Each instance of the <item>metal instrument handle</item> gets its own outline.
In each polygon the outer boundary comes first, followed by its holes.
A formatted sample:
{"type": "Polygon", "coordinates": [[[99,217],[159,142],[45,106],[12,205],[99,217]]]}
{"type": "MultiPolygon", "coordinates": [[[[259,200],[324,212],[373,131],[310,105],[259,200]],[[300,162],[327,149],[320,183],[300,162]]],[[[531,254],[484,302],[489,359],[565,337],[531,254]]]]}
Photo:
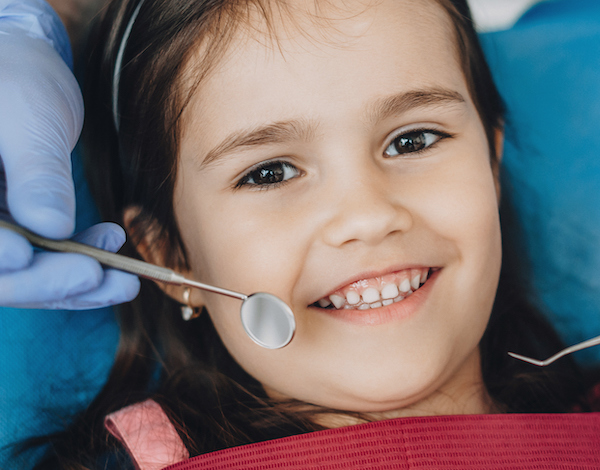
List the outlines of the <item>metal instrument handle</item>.
{"type": "Polygon", "coordinates": [[[176,285],[184,285],[216,293],[243,300],[249,297],[244,294],[190,280],[170,269],[114,253],[81,243],[70,240],[53,240],[34,233],[24,228],[8,222],[0,220],[0,228],[11,230],[25,237],[32,245],[49,251],[77,253],[89,256],[95,259],[103,265],[140,276],[151,280],[176,285]]]}

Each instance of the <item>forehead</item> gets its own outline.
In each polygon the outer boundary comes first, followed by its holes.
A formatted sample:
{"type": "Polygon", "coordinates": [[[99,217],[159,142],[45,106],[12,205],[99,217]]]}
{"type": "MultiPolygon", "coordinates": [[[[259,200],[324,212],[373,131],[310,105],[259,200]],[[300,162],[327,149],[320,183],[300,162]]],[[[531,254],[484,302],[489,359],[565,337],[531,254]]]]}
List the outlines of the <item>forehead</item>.
{"type": "Polygon", "coordinates": [[[290,0],[286,1],[270,0],[255,0],[244,3],[243,9],[238,8],[236,35],[237,39],[255,41],[261,44],[274,46],[282,53],[281,43],[299,44],[303,40],[340,47],[352,45],[353,40],[370,33],[372,28],[389,32],[405,25],[415,24],[431,34],[441,33],[443,35],[451,31],[450,18],[438,0],[290,0]],[[394,18],[391,22],[383,21],[390,16],[394,18]],[[438,23],[433,29],[431,23],[438,23]]]}
{"type": "MultiPolygon", "coordinates": [[[[235,20],[236,27],[226,48],[209,74],[203,78],[185,115],[196,129],[210,122],[218,133],[219,127],[248,126],[253,115],[259,121],[268,115],[274,120],[287,118],[293,109],[301,116],[316,102],[305,98],[321,95],[325,106],[354,99],[358,108],[366,109],[370,100],[413,89],[453,88],[467,97],[468,93],[460,65],[450,17],[436,0],[292,0],[287,2],[270,2],[259,7],[255,2],[235,20]]],[[[202,63],[207,50],[200,46],[190,61],[189,70],[202,63]]]]}

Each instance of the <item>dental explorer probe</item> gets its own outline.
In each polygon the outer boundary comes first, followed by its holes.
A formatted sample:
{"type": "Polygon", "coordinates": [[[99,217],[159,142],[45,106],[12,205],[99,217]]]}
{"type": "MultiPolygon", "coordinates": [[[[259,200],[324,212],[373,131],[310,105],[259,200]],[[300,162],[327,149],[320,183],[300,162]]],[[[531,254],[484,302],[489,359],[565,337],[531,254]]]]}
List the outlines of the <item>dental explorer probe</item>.
{"type": "Polygon", "coordinates": [[[55,240],[40,236],[24,228],[5,221],[0,220],[0,228],[11,230],[25,237],[33,246],[51,251],[77,253],[89,256],[95,259],[103,265],[140,276],[151,280],[168,284],[191,287],[238,299],[242,301],[240,313],[241,321],[245,331],[254,342],[267,349],[277,349],[286,346],[291,340],[295,332],[296,324],[294,314],[288,305],[277,297],[271,294],[261,292],[248,295],[190,280],[170,269],[70,240],[55,240]]]}
{"type": "Polygon", "coordinates": [[[511,352],[508,352],[508,355],[519,360],[535,365],[542,367],[544,367],[554,362],[560,358],[571,353],[585,349],[595,346],[600,345],[600,336],[598,336],[585,341],[566,348],[562,350],[550,357],[544,360],[539,360],[528,357],[511,352]]]}

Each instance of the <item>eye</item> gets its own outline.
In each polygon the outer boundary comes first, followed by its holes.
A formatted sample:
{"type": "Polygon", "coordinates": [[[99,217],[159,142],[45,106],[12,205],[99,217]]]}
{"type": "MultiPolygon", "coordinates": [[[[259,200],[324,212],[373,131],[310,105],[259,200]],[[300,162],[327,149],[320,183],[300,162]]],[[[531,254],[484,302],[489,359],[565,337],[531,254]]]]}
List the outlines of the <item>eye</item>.
{"type": "Polygon", "coordinates": [[[449,137],[448,134],[432,130],[415,130],[397,136],[394,138],[384,152],[385,155],[389,157],[394,157],[399,155],[403,155],[420,152],[425,150],[444,138],[449,137]]]}
{"type": "Polygon", "coordinates": [[[245,176],[241,178],[235,186],[236,189],[245,186],[252,186],[263,187],[259,189],[268,189],[274,187],[299,176],[301,171],[289,163],[280,161],[275,161],[263,164],[250,170],[245,176]]]}

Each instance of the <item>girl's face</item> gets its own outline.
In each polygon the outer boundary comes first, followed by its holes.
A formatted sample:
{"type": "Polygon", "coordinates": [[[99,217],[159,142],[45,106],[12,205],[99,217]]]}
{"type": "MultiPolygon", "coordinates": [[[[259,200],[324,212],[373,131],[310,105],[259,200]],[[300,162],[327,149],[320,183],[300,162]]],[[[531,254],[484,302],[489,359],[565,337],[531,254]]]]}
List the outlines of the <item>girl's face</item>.
{"type": "Polygon", "coordinates": [[[311,12],[314,2],[299,0],[288,13],[273,13],[274,39],[257,15],[251,27],[239,29],[225,57],[203,83],[186,111],[175,196],[175,211],[193,275],[198,280],[245,293],[264,291],[277,295],[295,311],[298,329],[290,345],[280,350],[266,350],[253,343],[244,332],[239,317],[240,302],[218,295],[194,293],[192,300],[204,302],[225,345],[241,366],[262,383],[269,394],[340,409],[396,415],[441,412],[483,412],[485,399],[479,367],[478,344],[488,321],[500,271],[501,250],[497,198],[485,134],[460,67],[449,18],[434,1],[382,0],[372,3],[330,2],[311,12]]]}

